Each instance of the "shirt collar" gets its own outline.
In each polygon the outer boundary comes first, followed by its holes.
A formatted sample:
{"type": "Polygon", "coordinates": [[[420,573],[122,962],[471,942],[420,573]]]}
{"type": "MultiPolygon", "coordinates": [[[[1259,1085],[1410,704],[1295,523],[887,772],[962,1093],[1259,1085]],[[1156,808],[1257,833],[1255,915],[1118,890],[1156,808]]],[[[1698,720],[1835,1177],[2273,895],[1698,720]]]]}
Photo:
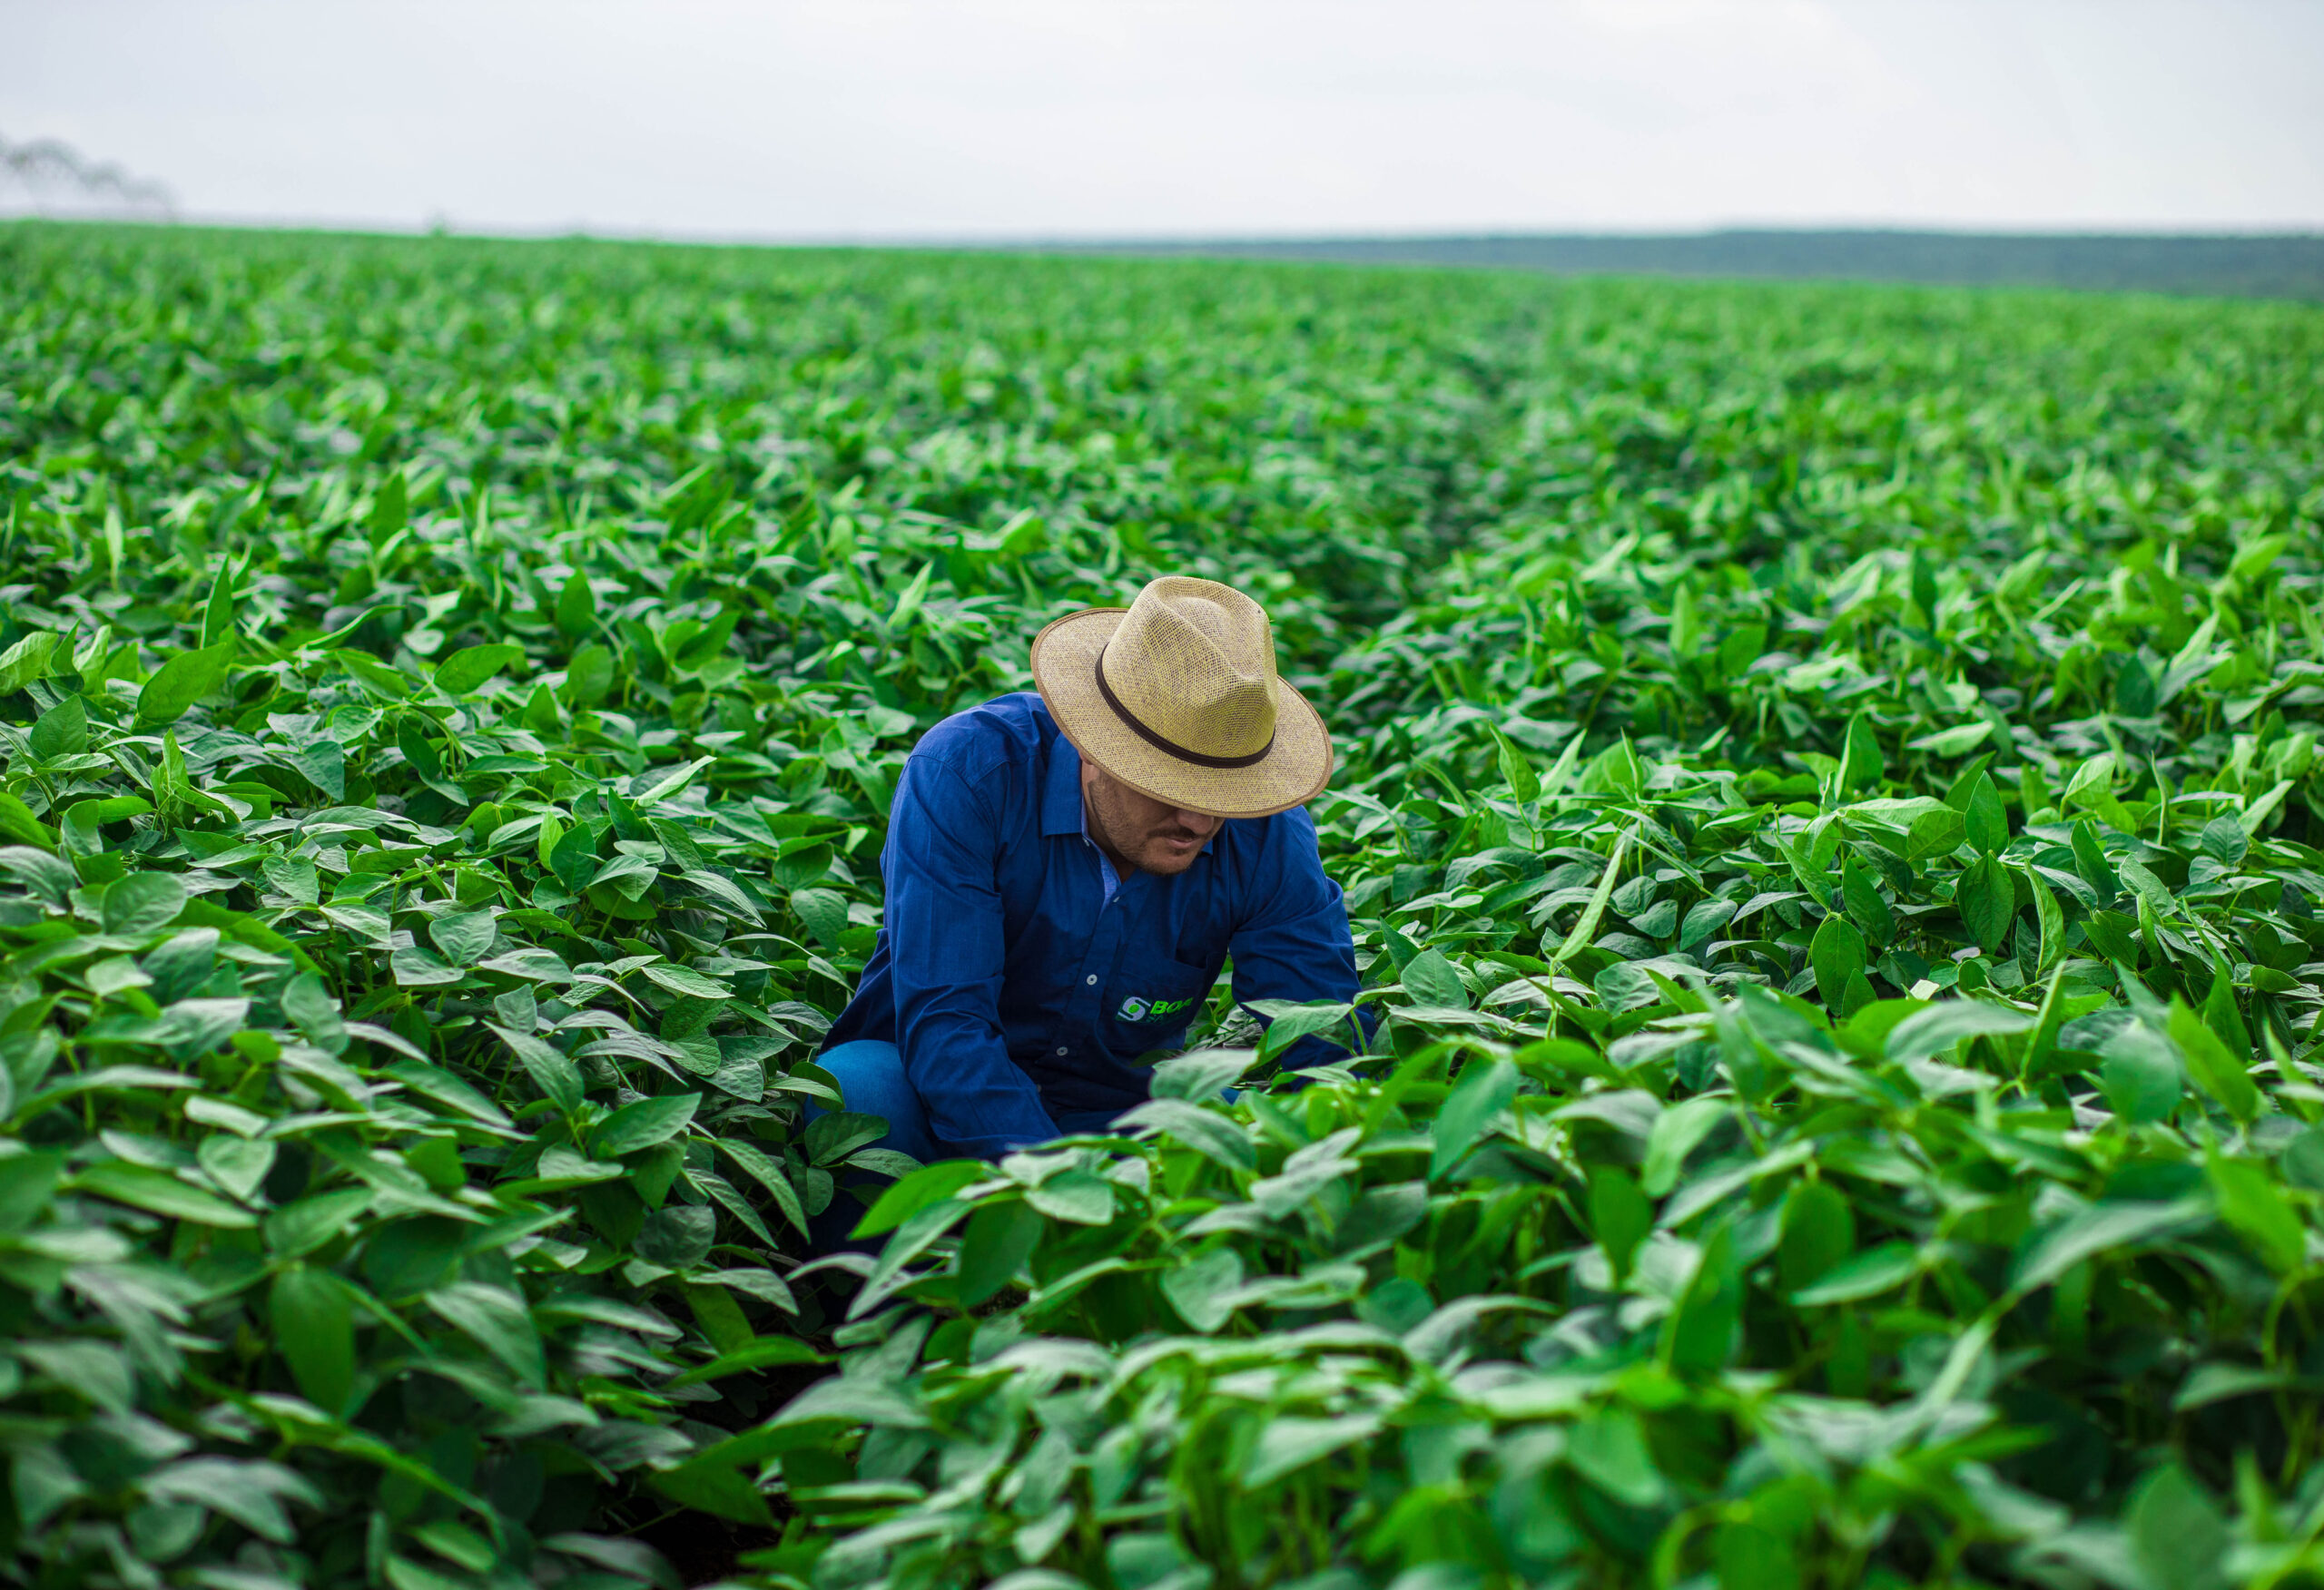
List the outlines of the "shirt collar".
{"type": "Polygon", "coordinates": [[[1080,782],[1081,760],[1077,750],[1060,734],[1052,744],[1042,792],[1042,832],[1045,837],[1087,835],[1080,782]]]}

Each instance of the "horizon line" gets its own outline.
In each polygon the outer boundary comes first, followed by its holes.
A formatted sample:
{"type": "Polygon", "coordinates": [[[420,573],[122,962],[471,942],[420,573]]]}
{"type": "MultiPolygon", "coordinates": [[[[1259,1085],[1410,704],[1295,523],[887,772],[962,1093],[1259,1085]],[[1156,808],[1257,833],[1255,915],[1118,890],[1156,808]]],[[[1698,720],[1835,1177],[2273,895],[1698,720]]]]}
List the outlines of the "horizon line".
{"type": "Polygon", "coordinates": [[[1137,232],[872,231],[780,232],[633,229],[587,223],[505,227],[465,224],[448,216],[424,221],[190,214],[182,211],[166,216],[97,208],[54,213],[0,207],[0,223],[126,224],[180,229],[414,237],[444,236],[487,240],[587,240],[724,247],[1004,250],[1025,249],[1271,247],[1320,245],[1532,241],[1667,241],[1738,237],[1833,236],[2059,241],[2324,241],[2324,221],[2299,226],[2278,224],[2165,227],[2108,223],[2087,226],[2032,226],[1879,221],[1785,222],[1737,221],[1689,226],[1580,228],[1496,226],[1417,230],[1137,232]]]}

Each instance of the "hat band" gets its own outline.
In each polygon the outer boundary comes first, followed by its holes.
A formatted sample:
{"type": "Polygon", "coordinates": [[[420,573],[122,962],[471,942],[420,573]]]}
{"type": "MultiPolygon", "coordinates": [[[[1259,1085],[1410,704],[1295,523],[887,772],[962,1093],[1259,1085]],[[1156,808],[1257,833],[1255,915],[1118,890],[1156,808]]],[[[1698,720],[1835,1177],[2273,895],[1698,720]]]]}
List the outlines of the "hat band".
{"type": "Polygon", "coordinates": [[[1146,724],[1126,707],[1108,684],[1102,665],[1107,646],[1101,646],[1093,669],[1101,698],[1121,721],[1155,748],[1194,765],[1218,770],[1233,770],[1251,767],[1262,761],[1271,751],[1275,736],[1271,732],[1265,745],[1247,755],[1223,757],[1207,754],[1179,745],[1146,724]]]}

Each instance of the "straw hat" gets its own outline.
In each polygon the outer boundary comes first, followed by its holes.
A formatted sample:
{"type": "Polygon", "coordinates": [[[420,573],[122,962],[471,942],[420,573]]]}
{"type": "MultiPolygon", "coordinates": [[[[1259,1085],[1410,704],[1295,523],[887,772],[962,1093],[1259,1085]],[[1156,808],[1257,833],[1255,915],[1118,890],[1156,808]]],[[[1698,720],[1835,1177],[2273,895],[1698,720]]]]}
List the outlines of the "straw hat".
{"type": "Polygon", "coordinates": [[[1033,640],[1031,667],[1040,695],[1061,731],[1085,759],[1132,788],[1175,807],[1227,818],[1260,818],[1305,802],[1322,791],[1334,767],[1330,738],[1317,712],[1298,692],[1279,681],[1269,622],[1260,604],[1227,585],[1206,580],[1168,575],[1148,583],[1128,609],[1092,608],[1053,621],[1033,640]]]}

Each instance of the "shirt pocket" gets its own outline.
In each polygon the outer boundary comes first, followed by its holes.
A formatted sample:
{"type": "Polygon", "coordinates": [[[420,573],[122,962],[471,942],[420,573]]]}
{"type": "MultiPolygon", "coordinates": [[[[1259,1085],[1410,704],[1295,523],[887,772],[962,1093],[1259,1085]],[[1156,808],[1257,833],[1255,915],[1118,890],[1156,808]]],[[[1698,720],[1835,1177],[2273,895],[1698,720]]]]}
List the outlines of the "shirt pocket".
{"type": "Polygon", "coordinates": [[[1216,974],[1171,959],[1135,957],[1116,972],[1104,995],[1098,1027],[1108,1050],[1118,1060],[1133,1060],[1151,1050],[1172,1047],[1181,1039],[1189,1022],[1200,1011],[1216,974]]]}

